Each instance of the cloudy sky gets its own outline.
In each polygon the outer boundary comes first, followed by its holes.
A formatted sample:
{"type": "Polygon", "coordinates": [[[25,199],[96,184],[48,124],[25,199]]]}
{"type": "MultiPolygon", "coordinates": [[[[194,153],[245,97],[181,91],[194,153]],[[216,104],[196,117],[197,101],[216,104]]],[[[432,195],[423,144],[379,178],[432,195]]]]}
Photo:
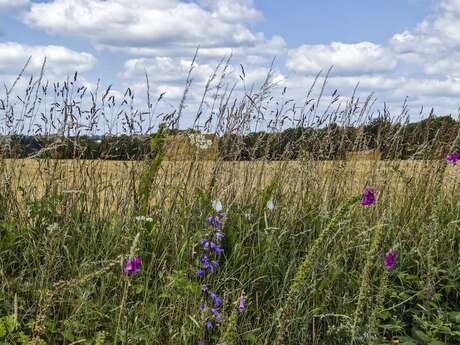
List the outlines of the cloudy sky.
{"type": "Polygon", "coordinates": [[[460,0],[329,0],[317,1],[287,0],[281,1],[258,0],[0,0],[0,82],[11,83],[29,56],[33,58],[28,70],[34,74],[39,71],[43,57],[47,56],[47,78],[64,80],[66,75],[78,70],[88,85],[94,85],[99,77],[105,85],[113,84],[114,93],[121,92],[129,85],[141,94],[145,92],[145,69],[150,77],[152,95],[166,92],[164,101],[174,104],[180,99],[189,65],[197,46],[201,48],[193,76],[197,100],[207,79],[220,59],[231,53],[236,75],[240,64],[244,65],[247,84],[262,82],[272,59],[276,57],[274,78],[294,99],[301,99],[317,73],[334,65],[328,84],[330,90],[338,89],[343,96],[350,95],[359,81],[359,95],[366,95],[374,91],[379,105],[385,102],[397,112],[407,96],[412,119],[416,120],[421,106],[434,107],[437,113],[457,115],[460,104],[460,0]]]}

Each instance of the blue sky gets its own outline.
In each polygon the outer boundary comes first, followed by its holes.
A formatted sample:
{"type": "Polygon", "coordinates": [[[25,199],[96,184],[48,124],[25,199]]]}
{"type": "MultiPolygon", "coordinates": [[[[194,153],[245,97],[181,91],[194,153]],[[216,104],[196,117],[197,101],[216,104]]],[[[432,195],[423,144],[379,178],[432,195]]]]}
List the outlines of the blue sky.
{"type": "Polygon", "coordinates": [[[389,40],[395,33],[414,28],[422,19],[430,13],[433,7],[433,0],[361,0],[345,1],[341,0],[315,1],[288,0],[282,1],[255,0],[256,7],[264,13],[265,20],[257,25],[256,29],[264,32],[268,35],[280,34],[284,37],[288,45],[295,47],[306,43],[314,44],[325,43],[333,41],[352,42],[357,42],[365,40],[373,42],[383,43],[389,40]]]}
{"type": "Polygon", "coordinates": [[[47,77],[51,80],[65,79],[66,75],[78,70],[84,83],[93,88],[100,77],[104,85],[113,84],[113,95],[119,97],[129,85],[141,95],[145,95],[144,69],[150,76],[152,97],[166,91],[165,102],[172,109],[180,98],[187,70],[195,48],[200,45],[200,53],[194,73],[194,85],[188,99],[190,109],[197,105],[207,79],[220,59],[231,52],[233,56],[234,76],[238,80],[239,65],[243,64],[247,72],[247,84],[262,82],[272,59],[276,57],[274,80],[282,87],[287,87],[292,98],[302,103],[302,97],[318,71],[334,66],[328,85],[329,90],[338,89],[345,103],[359,81],[359,95],[374,93],[379,107],[384,103],[397,112],[407,96],[411,118],[416,119],[423,105],[427,110],[434,106],[438,113],[457,115],[460,102],[460,0],[334,0],[312,1],[290,0],[280,1],[255,0],[0,0],[0,81],[11,83],[28,56],[34,56],[28,72],[36,74],[40,68],[40,61],[47,55],[47,77]]]}

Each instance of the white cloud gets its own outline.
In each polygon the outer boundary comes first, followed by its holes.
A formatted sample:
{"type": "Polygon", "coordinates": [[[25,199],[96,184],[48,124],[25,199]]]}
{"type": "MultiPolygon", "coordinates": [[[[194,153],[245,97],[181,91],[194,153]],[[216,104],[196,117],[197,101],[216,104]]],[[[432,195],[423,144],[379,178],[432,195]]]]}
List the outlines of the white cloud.
{"type": "Polygon", "coordinates": [[[380,72],[385,72],[393,70],[396,66],[396,60],[392,54],[384,48],[371,42],[362,42],[353,44],[349,44],[338,42],[334,42],[329,45],[304,45],[298,48],[289,50],[287,62],[287,68],[296,72],[311,74],[315,74],[321,70],[326,70],[334,65],[334,73],[342,75],[351,75],[380,72]]]}
{"type": "MultiPolygon", "coordinates": [[[[125,79],[140,78],[145,78],[145,71],[148,75],[154,82],[180,82],[184,81],[193,61],[168,57],[157,57],[155,58],[144,58],[130,59],[125,62],[124,69],[120,76],[125,79]]],[[[208,64],[200,64],[195,61],[193,69],[193,78],[202,81],[206,79],[213,73],[213,68],[208,64]]]]}
{"type": "Polygon", "coordinates": [[[72,73],[76,71],[83,72],[90,70],[96,64],[96,58],[91,54],[83,52],[79,52],[60,46],[51,45],[45,46],[34,46],[26,45],[15,42],[0,43],[0,74],[6,74],[19,72],[29,57],[31,55],[31,60],[28,68],[28,72],[36,72],[40,71],[45,56],[47,59],[46,70],[48,76],[49,74],[63,77],[68,73],[72,73]]]}
{"type": "Polygon", "coordinates": [[[415,29],[394,35],[390,42],[391,46],[402,60],[422,67],[424,73],[430,75],[454,77],[460,76],[459,68],[460,46],[460,0],[441,0],[438,5],[437,10],[420,23],[415,29]]]}
{"type": "Polygon", "coordinates": [[[30,9],[23,17],[24,22],[33,27],[43,29],[52,34],[83,37],[89,40],[97,48],[122,50],[136,54],[163,55],[175,55],[190,56],[192,51],[199,45],[205,54],[217,54],[228,53],[231,49],[256,48],[263,46],[277,49],[284,46],[284,41],[278,36],[267,41],[263,33],[253,32],[244,24],[262,16],[253,6],[252,2],[247,0],[229,0],[186,2],[175,0],[113,0],[109,2],[101,0],[54,0],[46,3],[33,3],[30,9]]]}

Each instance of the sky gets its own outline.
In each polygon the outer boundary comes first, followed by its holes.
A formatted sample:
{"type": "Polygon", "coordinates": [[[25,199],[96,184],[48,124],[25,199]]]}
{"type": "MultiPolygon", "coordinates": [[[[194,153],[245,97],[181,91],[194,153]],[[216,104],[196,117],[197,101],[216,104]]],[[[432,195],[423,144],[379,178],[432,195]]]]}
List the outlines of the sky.
{"type": "MultiPolygon", "coordinates": [[[[281,89],[287,87],[287,94],[300,103],[317,73],[333,67],[327,83],[327,91],[338,89],[344,100],[351,96],[358,82],[358,95],[362,97],[374,93],[378,108],[385,104],[394,112],[398,112],[406,98],[411,119],[416,120],[434,108],[436,114],[457,116],[460,103],[460,0],[329,0],[315,1],[293,0],[275,1],[265,0],[0,0],[0,82],[10,85],[28,57],[33,56],[27,73],[38,74],[43,58],[47,56],[46,77],[50,80],[63,80],[77,70],[85,84],[94,88],[99,78],[104,86],[113,85],[111,93],[119,98],[127,87],[131,87],[142,100],[146,93],[145,70],[149,77],[152,98],[164,93],[164,103],[173,108],[179,103],[190,64],[196,48],[200,47],[193,74],[193,84],[188,100],[189,110],[198,104],[207,80],[222,57],[232,54],[232,74],[235,81],[241,74],[240,63],[245,68],[245,85],[257,85],[263,82],[271,62],[275,59],[273,79],[281,89]]],[[[191,124],[186,118],[183,127],[191,124]]]]}

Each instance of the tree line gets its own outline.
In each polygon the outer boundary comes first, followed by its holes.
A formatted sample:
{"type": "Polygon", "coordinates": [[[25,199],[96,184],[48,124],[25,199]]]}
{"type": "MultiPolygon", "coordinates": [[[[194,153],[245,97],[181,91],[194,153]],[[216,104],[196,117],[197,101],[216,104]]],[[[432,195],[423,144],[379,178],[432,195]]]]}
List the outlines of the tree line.
{"type": "MultiPolygon", "coordinates": [[[[270,160],[296,160],[300,159],[333,160],[345,159],[349,152],[375,151],[381,159],[439,159],[449,152],[460,149],[460,122],[449,116],[431,117],[415,123],[394,123],[386,118],[377,118],[366,124],[357,127],[340,125],[333,123],[321,128],[300,127],[287,129],[280,132],[257,132],[246,134],[226,133],[216,137],[219,158],[226,160],[239,160],[244,161],[265,159],[270,160]]],[[[0,155],[4,158],[21,158],[34,157],[41,158],[74,159],[137,160],[155,156],[156,152],[152,152],[151,139],[153,135],[71,136],[30,136],[16,134],[7,136],[0,136],[0,155]]],[[[168,137],[183,134],[198,133],[193,130],[164,129],[161,135],[168,137]]]]}

